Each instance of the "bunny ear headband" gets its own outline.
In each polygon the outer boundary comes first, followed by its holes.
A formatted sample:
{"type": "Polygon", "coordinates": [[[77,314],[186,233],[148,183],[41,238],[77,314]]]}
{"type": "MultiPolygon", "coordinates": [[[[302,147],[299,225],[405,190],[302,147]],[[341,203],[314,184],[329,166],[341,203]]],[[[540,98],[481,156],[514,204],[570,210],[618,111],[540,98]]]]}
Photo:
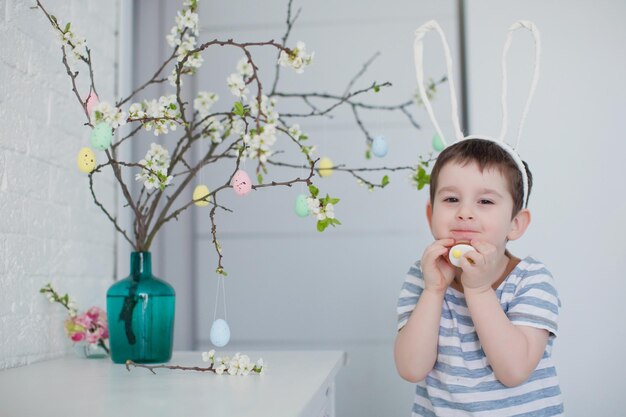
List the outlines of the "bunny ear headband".
{"type": "Polygon", "coordinates": [[[442,29],[436,21],[432,20],[419,27],[416,31],[416,36],[414,46],[414,53],[418,87],[420,95],[435,129],[444,145],[448,146],[446,141],[434,114],[424,86],[423,65],[423,38],[427,32],[434,30],[440,35],[444,50],[451,101],[451,117],[457,142],[468,139],[480,139],[492,141],[502,147],[514,160],[522,176],[524,193],[523,206],[527,206],[528,194],[528,179],[525,167],[517,152],[523,127],[538,80],[541,47],[539,31],[532,22],[520,20],[509,27],[508,35],[504,47],[502,61],[502,125],[499,137],[497,139],[490,137],[478,135],[464,136],[460,129],[454,81],[452,75],[452,61],[449,47],[442,29]],[[513,31],[522,28],[527,29],[533,34],[535,45],[535,56],[533,77],[529,93],[519,126],[515,147],[511,146],[504,141],[508,126],[508,119],[506,99],[507,93],[507,81],[506,58],[511,43],[513,31]]]}

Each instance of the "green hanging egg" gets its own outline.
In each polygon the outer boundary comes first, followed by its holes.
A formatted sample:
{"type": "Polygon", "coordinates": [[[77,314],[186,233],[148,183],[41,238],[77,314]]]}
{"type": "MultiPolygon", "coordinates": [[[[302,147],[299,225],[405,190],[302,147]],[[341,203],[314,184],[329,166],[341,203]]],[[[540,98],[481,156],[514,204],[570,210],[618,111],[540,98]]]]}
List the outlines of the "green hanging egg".
{"type": "Polygon", "coordinates": [[[111,126],[106,123],[102,122],[96,125],[93,130],[91,134],[91,143],[93,147],[101,150],[105,150],[111,146],[112,136],[112,130],[111,126]]]}
{"type": "Polygon", "coordinates": [[[294,210],[295,208],[295,213],[300,217],[307,217],[309,214],[309,208],[307,202],[307,197],[303,194],[299,194],[296,200],[294,210]]]}
{"type": "Polygon", "coordinates": [[[444,150],[445,146],[439,134],[435,133],[433,136],[432,141],[432,146],[435,151],[440,152],[444,150]]]}

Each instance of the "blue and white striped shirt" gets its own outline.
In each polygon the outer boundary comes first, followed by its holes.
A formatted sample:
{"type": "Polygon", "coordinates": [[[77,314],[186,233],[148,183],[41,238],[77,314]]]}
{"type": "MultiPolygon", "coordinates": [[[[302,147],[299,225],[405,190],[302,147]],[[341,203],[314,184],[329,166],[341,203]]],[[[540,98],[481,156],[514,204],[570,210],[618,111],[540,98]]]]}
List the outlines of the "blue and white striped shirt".
{"type": "MultiPolygon", "coordinates": [[[[549,330],[550,335],[543,357],[527,381],[517,387],[507,387],[498,381],[482,349],[467,306],[464,294],[451,287],[447,289],[444,299],[440,324],[438,346],[438,356],[434,367],[425,379],[417,384],[412,416],[478,416],[483,417],[528,416],[563,416],[563,403],[555,368],[552,362],[551,353],[557,330],[557,320],[561,304],[551,275],[544,265],[531,257],[525,257],[497,288],[496,295],[505,313],[513,324],[549,330]]],[[[408,272],[398,300],[398,331],[404,326],[415,307],[425,286],[419,260],[408,272]]]]}

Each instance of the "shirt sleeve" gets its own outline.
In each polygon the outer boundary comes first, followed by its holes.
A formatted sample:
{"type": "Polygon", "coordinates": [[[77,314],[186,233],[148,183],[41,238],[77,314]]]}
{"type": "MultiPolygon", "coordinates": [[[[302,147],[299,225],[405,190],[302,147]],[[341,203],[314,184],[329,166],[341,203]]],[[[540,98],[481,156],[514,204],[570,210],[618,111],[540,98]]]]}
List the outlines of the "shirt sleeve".
{"type": "Polygon", "coordinates": [[[523,325],[548,330],[553,337],[556,336],[558,328],[558,320],[561,304],[552,275],[542,264],[537,264],[533,270],[529,270],[520,282],[514,297],[509,304],[507,314],[510,321],[516,325],[523,325]]]}
{"type": "Polygon", "coordinates": [[[420,296],[424,288],[424,281],[421,269],[420,262],[418,261],[410,268],[408,272],[400,292],[397,305],[398,325],[398,331],[402,329],[408,320],[411,313],[414,309],[420,296]]]}

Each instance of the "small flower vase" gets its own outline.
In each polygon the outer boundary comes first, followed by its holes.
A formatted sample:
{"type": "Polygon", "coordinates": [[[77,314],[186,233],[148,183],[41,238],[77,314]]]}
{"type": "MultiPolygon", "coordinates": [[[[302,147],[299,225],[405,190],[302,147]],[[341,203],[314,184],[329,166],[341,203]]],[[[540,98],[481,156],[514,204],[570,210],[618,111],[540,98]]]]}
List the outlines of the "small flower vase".
{"type": "Polygon", "coordinates": [[[167,362],[172,356],[175,304],[175,292],[172,286],[152,275],[151,266],[151,252],[132,252],[130,259],[130,275],[112,285],[107,292],[107,314],[109,329],[109,340],[111,359],[116,363],[124,363],[129,359],[138,363],[148,363],[167,362]]]}

